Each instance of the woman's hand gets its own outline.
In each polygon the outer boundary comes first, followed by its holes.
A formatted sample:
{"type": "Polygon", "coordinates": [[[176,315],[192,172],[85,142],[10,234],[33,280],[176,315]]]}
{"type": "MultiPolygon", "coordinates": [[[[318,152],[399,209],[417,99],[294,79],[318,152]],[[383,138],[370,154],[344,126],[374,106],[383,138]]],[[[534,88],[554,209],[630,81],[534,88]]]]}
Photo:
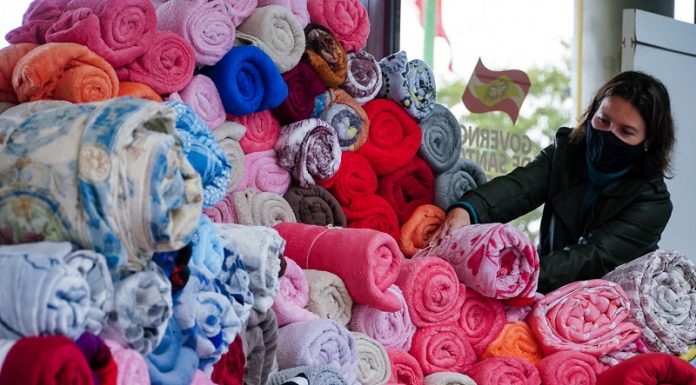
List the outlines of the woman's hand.
{"type": "Polygon", "coordinates": [[[469,214],[466,210],[462,208],[457,207],[450,210],[447,214],[445,219],[442,224],[439,228],[433,235],[430,239],[430,242],[435,242],[439,241],[457,229],[464,226],[471,225],[471,222],[469,214]]]}

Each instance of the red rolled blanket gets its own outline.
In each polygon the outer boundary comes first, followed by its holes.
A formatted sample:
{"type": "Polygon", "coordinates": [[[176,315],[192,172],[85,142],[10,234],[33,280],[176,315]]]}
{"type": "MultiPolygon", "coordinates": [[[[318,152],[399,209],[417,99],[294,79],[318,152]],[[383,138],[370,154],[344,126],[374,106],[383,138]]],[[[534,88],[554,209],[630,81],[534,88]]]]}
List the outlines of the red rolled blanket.
{"type": "Polygon", "coordinates": [[[484,297],[472,290],[468,290],[465,295],[466,297],[461,308],[458,323],[477,355],[481,356],[489,345],[502,331],[506,321],[506,316],[503,305],[500,301],[490,298],[484,297]]]}
{"type": "MultiPolygon", "coordinates": [[[[537,365],[543,385],[595,385],[597,382],[597,377],[607,368],[598,362],[597,358],[584,353],[572,351],[561,351],[548,356],[542,359],[537,365]]],[[[614,385],[620,384],[616,382],[614,385]]]]}
{"type": "Polygon", "coordinates": [[[407,352],[403,350],[394,348],[387,348],[387,351],[391,365],[391,377],[388,382],[388,384],[419,385],[424,385],[424,376],[421,368],[417,360],[407,352]]]}
{"type": "Polygon", "coordinates": [[[610,368],[598,378],[597,385],[692,385],[696,384],[696,369],[687,362],[675,356],[663,353],[644,353],[631,358],[615,366],[610,368]]]}
{"type": "Polygon", "coordinates": [[[477,385],[507,385],[511,384],[520,385],[540,385],[541,381],[538,371],[533,365],[526,361],[517,358],[509,357],[493,357],[479,362],[464,374],[469,376],[475,381],[477,385]]]}
{"type": "Polygon", "coordinates": [[[394,209],[400,224],[405,223],[419,206],[432,203],[434,198],[434,176],[432,170],[424,160],[416,156],[406,165],[388,174],[382,176],[379,181],[378,194],[385,198],[391,205],[394,209]]]}
{"type": "Polygon", "coordinates": [[[351,204],[346,206],[342,206],[346,217],[348,227],[353,228],[365,228],[377,230],[388,234],[398,241],[400,234],[398,224],[398,219],[393,209],[385,199],[377,195],[367,195],[353,200],[351,204]]]}
{"type": "Polygon", "coordinates": [[[316,182],[323,187],[327,188],[335,197],[340,204],[344,206],[349,206],[355,198],[375,194],[378,187],[377,177],[369,162],[361,154],[350,151],[342,151],[341,162],[340,166],[336,174],[330,178],[316,182]]]}
{"type": "Polygon", "coordinates": [[[279,107],[273,110],[273,113],[281,124],[285,125],[309,118],[311,117],[315,107],[315,98],[326,90],[322,80],[312,66],[305,62],[300,62],[297,66],[282,75],[288,87],[288,96],[279,107]]]}

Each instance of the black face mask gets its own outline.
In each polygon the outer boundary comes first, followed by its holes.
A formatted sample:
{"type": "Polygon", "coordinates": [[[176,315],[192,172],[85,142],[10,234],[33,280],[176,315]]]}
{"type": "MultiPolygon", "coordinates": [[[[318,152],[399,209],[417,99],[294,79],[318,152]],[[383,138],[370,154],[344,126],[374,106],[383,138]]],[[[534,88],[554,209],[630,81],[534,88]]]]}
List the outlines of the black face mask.
{"type": "Polygon", "coordinates": [[[609,173],[617,172],[626,169],[637,162],[642,157],[644,148],[642,144],[632,145],[626,143],[609,131],[596,130],[588,120],[586,131],[587,157],[591,164],[600,172],[609,173]]]}

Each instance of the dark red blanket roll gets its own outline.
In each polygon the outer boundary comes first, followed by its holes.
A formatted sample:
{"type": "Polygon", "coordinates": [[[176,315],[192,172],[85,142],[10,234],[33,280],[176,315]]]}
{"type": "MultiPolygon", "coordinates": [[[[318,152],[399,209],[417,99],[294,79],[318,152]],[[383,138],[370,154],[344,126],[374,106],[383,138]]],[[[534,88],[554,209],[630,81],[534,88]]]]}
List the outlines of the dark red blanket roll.
{"type": "Polygon", "coordinates": [[[243,348],[243,344],[241,336],[238,334],[232,344],[230,344],[228,350],[214,366],[211,379],[215,384],[222,385],[242,385],[244,381],[244,376],[246,361],[245,354],[243,348]]]}
{"type": "Polygon", "coordinates": [[[351,228],[364,228],[373,229],[391,235],[397,242],[400,238],[400,234],[397,216],[390,204],[385,199],[378,195],[367,195],[354,200],[349,206],[343,206],[343,210],[346,216],[347,226],[351,228]]]}
{"type": "Polygon", "coordinates": [[[405,223],[419,206],[432,203],[434,199],[434,176],[432,170],[424,160],[416,156],[407,164],[391,173],[382,176],[379,181],[378,194],[386,199],[394,209],[400,224],[405,223]]]}
{"type": "Polygon", "coordinates": [[[326,91],[324,84],[318,73],[307,62],[301,62],[289,71],[285,72],[282,76],[288,87],[288,95],[281,105],[274,109],[273,113],[281,124],[285,125],[312,117],[315,105],[315,98],[326,91]]]}
{"type": "Polygon", "coordinates": [[[632,357],[605,371],[597,380],[597,385],[696,385],[696,369],[687,362],[675,356],[663,353],[645,353],[632,357]]]}

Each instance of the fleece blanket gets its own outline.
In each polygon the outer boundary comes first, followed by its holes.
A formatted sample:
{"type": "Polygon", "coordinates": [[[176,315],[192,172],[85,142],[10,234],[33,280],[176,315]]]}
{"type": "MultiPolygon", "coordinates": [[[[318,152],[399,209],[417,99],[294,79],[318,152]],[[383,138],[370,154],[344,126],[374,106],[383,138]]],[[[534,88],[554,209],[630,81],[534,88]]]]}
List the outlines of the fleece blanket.
{"type": "Polygon", "coordinates": [[[150,0],[71,0],[63,10],[60,16],[46,31],[44,37],[46,42],[78,43],[85,46],[115,67],[119,67],[129,64],[145,53],[150,46],[157,28],[157,16],[150,0]]]}
{"type": "Polygon", "coordinates": [[[210,129],[189,105],[176,101],[168,101],[163,104],[172,108],[176,114],[176,132],[182,143],[182,151],[201,178],[203,189],[203,208],[211,207],[223,198],[226,192],[232,166],[217,142],[210,129]]]}
{"type": "Polygon", "coordinates": [[[509,225],[495,223],[466,226],[456,230],[434,247],[422,250],[416,256],[432,256],[441,258],[449,262],[454,268],[460,281],[470,288],[487,297],[499,299],[517,299],[531,302],[536,292],[539,272],[539,259],[536,249],[528,236],[521,231],[509,225]]]}
{"type": "Polygon", "coordinates": [[[443,209],[446,210],[467,192],[487,182],[486,175],[479,165],[469,159],[459,158],[453,167],[438,175],[435,179],[435,198],[434,203],[443,209]]]}
{"type": "Polygon", "coordinates": [[[235,12],[231,5],[226,0],[169,0],[157,8],[157,28],[161,31],[170,31],[180,36],[192,47],[195,54],[195,61],[198,66],[214,65],[233,47],[236,31],[233,19],[235,12]]]}
{"type": "Polygon", "coordinates": [[[193,48],[181,37],[173,32],[165,31],[157,31],[148,50],[134,62],[117,69],[118,79],[123,80],[140,82],[148,85],[159,94],[163,95],[182,90],[191,81],[196,62],[193,48]]]}
{"type": "Polygon", "coordinates": [[[119,82],[119,90],[118,97],[131,97],[145,99],[160,103],[163,102],[162,97],[154,91],[151,87],[143,83],[124,81],[119,82]]]}
{"type": "Polygon", "coordinates": [[[356,332],[351,332],[356,345],[358,353],[358,360],[357,381],[363,385],[385,385],[391,376],[391,366],[387,352],[384,346],[377,341],[362,333],[356,332]]]}
{"type": "Polygon", "coordinates": [[[490,343],[500,335],[506,322],[506,318],[503,306],[499,301],[484,297],[472,290],[465,291],[465,299],[461,308],[458,324],[477,355],[481,356],[484,352],[490,343]]]}
{"type": "Polygon", "coordinates": [[[253,12],[257,7],[257,6],[261,6],[257,0],[225,0],[232,8],[233,12],[233,16],[232,20],[235,26],[238,26],[244,22],[253,12]]]}
{"type": "Polygon", "coordinates": [[[616,384],[629,385],[656,385],[660,384],[671,385],[690,385],[696,383],[696,370],[687,362],[672,355],[661,353],[648,353],[641,354],[607,370],[598,378],[597,385],[612,385],[616,384]]]}
{"type": "Polygon", "coordinates": [[[438,372],[440,373],[435,373],[425,376],[424,381],[424,385],[477,385],[470,377],[460,373],[452,372],[438,372]]]}
{"type": "Polygon", "coordinates": [[[272,149],[276,142],[280,132],[280,125],[278,121],[268,109],[263,111],[241,116],[228,116],[228,119],[243,125],[246,129],[244,136],[239,141],[243,151],[246,154],[268,150],[272,149]]]}
{"type": "Polygon", "coordinates": [[[228,239],[223,238],[224,258],[221,271],[215,279],[215,286],[217,291],[228,297],[237,316],[243,324],[248,318],[254,302],[254,298],[250,288],[250,279],[242,258],[233,243],[228,239]]]}
{"type": "Polygon", "coordinates": [[[425,375],[440,372],[463,372],[472,366],[477,360],[476,354],[467,339],[462,329],[454,322],[448,322],[419,328],[416,332],[413,338],[413,342],[409,352],[419,363],[425,375]]]}
{"type": "Polygon", "coordinates": [[[211,78],[216,85],[225,109],[227,113],[240,116],[277,107],[288,96],[288,88],[279,71],[269,56],[260,49],[253,46],[242,46],[231,49],[216,65],[204,68],[203,73],[211,78]]]}
{"type": "Polygon", "coordinates": [[[398,242],[400,234],[398,219],[393,209],[387,200],[378,195],[367,195],[352,200],[352,204],[342,207],[346,216],[348,228],[363,228],[376,230],[388,234],[398,242]]]}
{"type": "Polygon", "coordinates": [[[92,372],[95,383],[107,385],[116,385],[118,374],[118,368],[109,348],[101,338],[89,332],[84,332],[75,342],[78,347],[87,360],[92,372]]]}
{"type": "Polygon", "coordinates": [[[28,52],[16,63],[12,77],[12,84],[18,101],[22,102],[49,99],[65,100],[75,103],[83,103],[103,100],[113,98],[118,95],[119,85],[114,69],[110,64],[83,45],[72,43],[48,43],[40,46],[28,52]]]}
{"type": "Polygon", "coordinates": [[[258,7],[263,7],[269,5],[280,5],[285,7],[291,11],[295,16],[297,20],[304,29],[309,23],[309,14],[307,8],[307,0],[258,0],[258,7]]]}
{"type": "Polygon", "coordinates": [[[355,303],[370,305],[384,311],[398,311],[402,306],[397,296],[387,290],[398,277],[402,258],[396,242],[386,234],[371,229],[345,229],[324,227],[302,224],[280,223],[274,227],[286,241],[285,256],[294,260],[302,269],[314,269],[328,271],[335,274],[341,278],[355,303]]]}
{"type": "Polygon", "coordinates": [[[333,88],[337,87],[345,81],[347,69],[347,58],[344,50],[340,43],[331,32],[331,31],[320,25],[312,24],[305,27],[305,38],[306,42],[305,57],[307,61],[318,73],[327,88],[333,88]]]}
{"type": "Polygon", "coordinates": [[[504,303],[505,315],[508,323],[525,320],[530,312],[531,312],[535,304],[541,300],[545,296],[540,293],[536,293],[533,298],[533,303],[522,306],[515,306],[508,303],[504,303]]]}
{"type": "Polygon", "coordinates": [[[237,223],[236,214],[234,203],[234,197],[233,193],[228,192],[222,200],[218,202],[215,206],[204,210],[203,213],[209,217],[214,223],[237,223]]]}
{"type": "Polygon", "coordinates": [[[421,327],[456,321],[460,314],[460,309],[465,297],[459,292],[466,289],[458,280],[454,269],[444,260],[432,257],[423,257],[404,260],[395,284],[401,288],[414,325],[421,327]]]}
{"type": "Polygon", "coordinates": [[[116,342],[109,340],[104,341],[109,348],[117,366],[118,374],[117,385],[151,385],[148,370],[147,363],[141,354],[133,350],[125,348],[116,342]]]}
{"type": "Polygon", "coordinates": [[[462,138],[459,123],[457,119],[449,109],[441,104],[435,104],[432,113],[419,123],[423,134],[422,141],[419,150],[419,154],[428,164],[436,174],[440,174],[454,167],[460,155],[462,138]]]}
{"type": "Polygon", "coordinates": [[[651,350],[677,354],[684,354],[691,345],[696,345],[696,268],[687,256],[679,252],[658,250],[620,266],[603,278],[621,285],[631,303],[631,320],[642,328],[642,338],[651,350]]]}
{"type": "Polygon", "coordinates": [[[245,369],[244,384],[249,385],[262,385],[266,384],[277,356],[278,342],[278,326],[274,312],[270,309],[266,312],[260,312],[253,310],[250,315],[244,332],[242,335],[243,345],[243,349],[246,355],[246,360],[247,364],[245,369]]]}
{"type": "Polygon", "coordinates": [[[61,15],[63,11],[67,6],[68,0],[37,0],[31,2],[26,12],[24,13],[21,26],[10,31],[5,37],[10,44],[27,43],[41,44],[45,43],[45,36],[46,32],[61,15]]]}
{"type": "Polygon", "coordinates": [[[345,51],[350,52],[359,50],[365,47],[368,37],[370,29],[370,20],[365,6],[358,0],[308,0],[307,5],[310,18],[310,22],[326,26],[334,35],[342,45],[345,51]]]}
{"type": "Polygon", "coordinates": [[[383,58],[379,62],[384,80],[378,96],[390,99],[400,104],[411,116],[420,121],[428,117],[433,111],[435,105],[436,91],[434,76],[432,71],[425,62],[419,59],[408,60],[406,51],[400,51],[383,58]]]}
{"type": "Polygon", "coordinates": [[[391,365],[391,376],[388,382],[390,384],[417,385],[424,385],[424,375],[417,360],[406,351],[404,350],[393,348],[387,348],[387,351],[391,365]]]}
{"type": "Polygon", "coordinates": [[[235,122],[226,122],[213,132],[213,136],[224,154],[231,165],[231,170],[226,191],[228,193],[236,190],[242,179],[244,170],[244,153],[239,143],[245,132],[245,127],[235,122]]]}
{"type": "Polygon", "coordinates": [[[244,191],[233,193],[234,208],[235,214],[235,222],[244,225],[251,225],[271,227],[281,222],[297,222],[294,213],[288,202],[280,195],[270,192],[255,192],[248,189],[244,191]]]}
{"type": "Polygon", "coordinates": [[[223,242],[217,227],[210,219],[202,215],[199,220],[199,223],[189,245],[191,249],[191,254],[188,264],[189,269],[195,268],[196,271],[204,276],[205,280],[211,280],[218,276],[221,272],[224,259],[225,259],[223,242]]]}
{"type": "Polygon", "coordinates": [[[71,106],[72,103],[62,100],[43,100],[39,101],[21,103],[10,107],[3,111],[2,116],[7,117],[11,117],[25,119],[36,113],[46,110],[59,107],[71,106]]]}
{"type": "Polygon", "coordinates": [[[244,369],[246,365],[246,357],[244,353],[241,334],[237,334],[233,343],[229,345],[228,351],[223,355],[219,361],[214,364],[214,368],[210,378],[215,384],[222,385],[242,385],[244,380],[244,369]]]}
{"type": "Polygon", "coordinates": [[[352,311],[353,301],[348,292],[342,280],[336,275],[330,272],[308,269],[304,271],[308,283],[309,293],[308,302],[306,306],[308,310],[322,318],[334,320],[342,326],[346,326],[350,320],[352,311]]]}
{"type": "Polygon", "coordinates": [[[43,337],[27,337],[17,340],[11,347],[0,369],[0,384],[13,384],[34,385],[57,384],[94,385],[94,381],[92,372],[83,354],[74,342],[66,337],[58,336],[47,336],[43,337]]]}
{"type": "Polygon", "coordinates": [[[541,382],[538,370],[529,362],[512,357],[495,357],[481,361],[475,365],[465,373],[479,385],[505,385],[509,384],[530,385],[540,385],[541,382]]]}
{"type": "Polygon", "coordinates": [[[288,260],[286,268],[279,284],[279,293],[273,303],[272,307],[277,319],[279,327],[295,322],[312,320],[320,317],[305,309],[309,300],[309,289],[307,279],[302,269],[292,260],[288,260]]]}
{"type": "Polygon", "coordinates": [[[309,366],[301,366],[294,368],[286,369],[278,371],[272,374],[269,379],[267,385],[347,385],[346,381],[338,370],[329,365],[313,365],[309,366]]]}
{"type": "Polygon", "coordinates": [[[21,43],[8,46],[0,49],[0,101],[15,104],[19,102],[15,91],[12,84],[12,80],[13,72],[18,61],[30,51],[37,47],[37,45],[32,43],[21,43]]]}
{"type": "Polygon", "coordinates": [[[528,317],[528,321],[545,354],[551,354],[560,350],[574,350],[598,356],[617,350],[640,337],[641,329],[629,321],[630,302],[622,288],[618,284],[600,279],[596,279],[568,284],[548,294],[537,303],[528,317]]]}
{"type": "Polygon", "coordinates": [[[297,66],[285,73],[282,76],[288,88],[288,97],[281,103],[279,107],[272,111],[281,124],[287,124],[306,119],[311,117],[315,109],[315,99],[327,90],[318,74],[307,62],[300,62],[297,66]]]}
{"type": "Polygon", "coordinates": [[[350,325],[350,330],[363,333],[368,336],[375,339],[387,348],[394,348],[408,351],[412,343],[412,338],[417,328],[412,323],[408,307],[401,291],[396,285],[392,285],[388,290],[394,294],[400,301],[400,309],[394,312],[385,312],[366,305],[354,305],[350,325]]]}
{"type": "Polygon", "coordinates": [[[424,204],[415,209],[408,220],[401,226],[400,230],[399,247],[406,257],[411,257],[416,254],[418,250],[427,246],[431,237],[440,226],[445,218],[445,212],[440,208],[431,204],[424,204]]]}
{"type": "Polygon", "coordinates": [[[238,26],[238,40],[243,44],[251,44],[259,48],[269,55],[282,74],[290,70],[299,63],[305,48],[305,37],[302,26],[289,9],[279,5],[269,5],[262,7],[256,8],[246,20],[238,26]]]}
{"type": "Polygon", "coordinates": [[[505,324],[500,333],[495,338],[486,348],[481,355],[481,358],[500,357],[513,357],[530,362],[531,364],[535,365],[542,359],[544,355],[530,327],[523,320],[518,322],[505,324]]]}
{"type": "MultiPolygon", "coordinates": [[[[642,337],[637,339],[633,342],[629,344],[625,345],[620,349],[599,357],[598,361],[603,364],[609,366],[614,366],[621,362],[634,356],[642,353],[646,353],[650,351],[649,349],[643,341],[642,337]]],[[[679,357],[685,360],[689,359],[685,357],[681,356],[679,357]]]]}
{"type": "Polygon", "coordinates": [[[371,125],[367,142],[358,150],[370,163],[378,176],[388,174],[409,163],[417,152],[421,142],[422,136],[420,128],[414,119],[405,112],[402,107],[395,102],[387,99],[375,99],[367,103],[364,107],[371,125]]]}
{"type": "Polygon", "coordinates": [[[169,100],[182,101],[189,105],[194,112],[206,123],[211,130],[216,130],[225,122],[226,118],[225,110],[216,87],[212,80],[204,75],[200,74],[194,76],[189,84],[179,92],[171,93],[168,98],[169,100]]]}
{"type": "Polygon", "coordinates": [[[329,178],[335,174],[340,166],[341,152],[337,134],[331,125],[321,119],[311,118],[281,127],[280,135],[275,147],[279,160],[279,164],[289,170],[293,178],[302,188],[315,184],[315,180],[329,178]]]}
{"type": "Polygon", "coordinates": [[[416,156],[410,162],[394,171],[381,177],[379,181],[378,194],[383,197],[390,203],[396,214],[400,224],[406,222],[417,208],[422,205],[432,203],[434,196],[434,176],[430,167],[420,157],[416,156]]]}
{"type": "Polygon", "coordinates": [[[363,105],[375,98],[380,90],[383,82],[381,68],[376,59],[369,53],[365,51],[358,51],[347,54],[347,72],[345,82],[339,86],[346,91],[360,104],[363,105]]]}
{"type": "Polygon", "coordinates": [[[584,353],[573,351],[561,351],[543,358],[537,365],[542,384],[547,385],[592,385],[597,383],[597,378],[605,369],[604,365],[600,364],[595,357],[584,353]]]}
{"type": "Polygon", "coordinates": [[[267,150],[244,155],[244,171],[241,179],[235,191],[243,191],[249,189],[258,192],[271,192],[282,195],[286,193],[291,182],[291,176],[287,169],[282,166],[275,150],[267,150]]]}
{"type": "Polygon", "coordinates": [[[319,319],[317,320],[296,322],[285,326],[278,330],[278,365],[281,370],[303,365],[328,365],[338,370],[348,384],[356,384],[356,378],[358,354],[356,345],[350,332],[340,325],[330,320],[319,319]]]}
{"type": "Polygon", "coordinates": [[[168,324],[164,335],[160,343],[153,352],[145,356],[148,367],[148,372],[152,385],[189,385],[192,380],[199,363],[198,358],[194,350],[183,345],[183,337],[180,329],[176,322],[172,319],[168,324]]]}
{"type": "Polygon", "coordinates": [[[339,169],[333,177],[316,182],[328,189],[342,206],[347,206],[351,204],[355,198],[358,200],[365,196],[372,195],[376,193],[378,186],[377,177],[372,167],[365,157],[359,153],[351,151],[342,151],[339,169]]]}
{"type": "Polygon", "coordinates": [[[341,89],[329,89],[315,99],[315,109],[313,115],[327,122],[336,130],[342,150],[357,150],[364,145],[368,138],[370,123],[366,112],[348,93],[341,89]]]}
{"type": "Polygon", "coordinates": [[[329,225],[342,227],[346,227],[346,218],[339,203],[327,190],[320,186],[316,185],[312,185],[305,188],[293,186],[285,193],[284,198],[291,206],[297,220],[297,222],[321,226],[325,226],[329,225]]]}

